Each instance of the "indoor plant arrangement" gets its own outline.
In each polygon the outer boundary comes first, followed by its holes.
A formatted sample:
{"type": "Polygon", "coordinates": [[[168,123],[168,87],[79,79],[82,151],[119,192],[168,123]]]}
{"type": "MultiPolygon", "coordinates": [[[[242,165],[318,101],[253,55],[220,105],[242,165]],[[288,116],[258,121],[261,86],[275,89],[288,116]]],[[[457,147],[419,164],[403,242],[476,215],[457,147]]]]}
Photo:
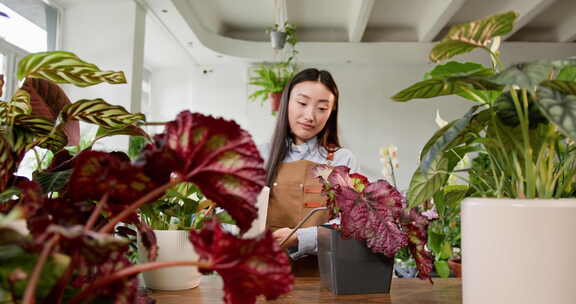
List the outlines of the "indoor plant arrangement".
{"type": "MultiPolygon", "coordinates": [[[[357,173],[351,174],[346,166],[339,166],[332,168],[323,165],[316,167],[314,174],[320,178],[323,184],[323,192],[327,199],[327,205],[332,217],[338,215],[341,220],[340,224],[325,228],[334,228],[340,232],[343,239],[355,239],[362,242],[361,246],[368,249],[384,258],[383,263],[388,263],[390,267],[381,267],[388,270],[386,274],[381,273],[373,275],[382,280],[361,280],[363,291],[371,284],[385,286],[384,290],[377,290],[377,292],[388,292],[392,273],[393,258],[400,249],[407,248],[415,259],[419,271],[418,276],[422,279],[428,279],[432,268],[432,260],[426,248],[428,221],[414,209],[407,209],[403,207],[404,198],[400,192],[385,180],[369,182],[367,178],[357,173]]],[[[333,260],[339,262],[339,266],[333,265],[329,268],[338,267],[347,268],[357,274],[340,276],[344,279],[357,280],[358,276],[368,276],[373,267],[361,267],[357,261],[335,256],[339,253],[333,249],[328,256],[333,255],[333,260]],[[341,264],[350,260],[351,267],[341,264]]],[[[321,236],[323,227],[319,231],[319,262],[322,268],[324,254],[321,249],[321,236]]]]}
{"type": "MultiPolygon", "coordinates": [[[[273,63],[261,63],[253,70],[252,75],[249,80],[249,84],[260,88],[249,95],[249,99],[253,101],[260,99],[262,104],[268,100],[271,102],[271,111],[274,116],[279,109],[281,96],[284,88],[297,71],[296,60],[296,56],[298,52],[295,47],[298,41],[295,32],[295,26],[286,22],[285,27],[286,39],[291,48],[282,54],[286,57],[279,62],[273,63]]],[[[275,33],[285,33],[283,32],[274,31],[278,29],[278,23],[271,31],[271,35],[275,33]]]]}
{"type": "Polygon", "coordinates": [[[269,30],[272,47],[277,50],[283,49],[286,42],[293,47],[296,44],[297,40],[295,32],[295,25],[286,22],[281,26],[276,24],[269,30]]]}
{"type": "Polygon", "coordinates": [[[425,79],[396,94],[392,99],[399,101],[455,94],[473,101],[474,105],[463,117],[451,122],[434,134],[422,150],[421,163],[412,178],[408,195],[409,204],[415,206],[428,200],[444,187],[455,166],[464,155],[471,153],[474,158],[466,176],[459,176],[471,189],[470,195],[487,199],[466,199],[462,204],[462,232],[463,294],[465,303],[541,303],[545,301],[557,303],[573,303],[576,299],[569,285],[571,274],[570,267],[548,267],[545,261],[553,261],[557,265],[572,265],[574,248],[564,231],[573,231],[576,202],[558,198],[570,198],[575,196],[576,152],[572,143],[576,138],[576,111],[573,105],[576,94],[576,59],[540,60],[514,64],[505,68],[500,58],[500,38],[510,32],[518,14],[514,12],[507,12],[455,27],[431,50],[430,59],[435,62],[477,49],[487,51],[493,66],[486,67],[476,63],[449,62],[438,66],[425,79]],[[505,252],[509,258],[502,259],[501,252],[505,252]],[[498,200],[487,198],[508,198],[498,200]]]}
{"type": "Polygon", "coordinates": [[[275,115],[279,109],[280,106],[281,96],[285,86],[292,78],[296,72],[296,65],[290,62],[281,62],[279,63],[263,63],[253,70],[254,76],[253,74],[250,78],[249,84],[260,88],[252,93],[249,97],[250,100],[255,100],[260,99],[262,104],[263,103],[268,100],[270,101],[272,114],[275,115]]]}
{"type": "Polygon", "coordinates": [[[152,143],[146,146],[136,161],[131,162],[125,153],[86,150],[73,157],[62,149],[69,141],[69,135],[63,131],[65,122],[82,120],[104,128],[108,134],[130,134],[145,117],[141,114],[131,114],[121,107],[111,105],[100,99],[65,103],[65,94],[55,83],[72,83],[79,86],[88,86],[102,82],[125,83],[124,73],[103,71],[68,52],[46,52],[26,56],[18,65],[18,77],[31,85],[25,90],[19,90],[10,102],[0,102],[0,199],[3,215],[0,225],[0,288],[8,294],[9,301],[23,303],[84,303],[94,301],[113,301],[117,303],[154,302],[138,293],[137,273],[165,267],[196,266],[204,273],[215,271],[223,277],[226,303],[254,303],[258,294],[273,299],[290,290],[293,281],[287,256],[274,241],[270,231],[251,240],[224,232],[215,218],[205,221],[202,230],[191,230],[187,236],[201,259],[172,262],[149,262],[133,266],[126,257],[129,241],[112,234],[119,222],[135,225],[140,232],[143,244],[147,247],[150,261],[154,261],[158,250],[154,233],[148,225],[140,221],[137,215],[138,209],[157,200],[169,189],[185,181],[194,183],[206,197],[228,212],[240,229],[240,234],[248,230],[257,213],[253,203],[264,183],[265,170],[252,138],[234,122],[184,111],[167,124],[164,132],[155,136],[152,143]],[[55,152],[48,174],[70,170],[70,176],[65,182],[43,188],[35,181],[14,175],[25,152],[38,146],[45,147],[55,152]],[[36,102],[52,105],[57,114],[54,121],[33,113],[36,102]],[[12,219],[20,215],[26,220],[29,234],[14,230],[12,219]]]}

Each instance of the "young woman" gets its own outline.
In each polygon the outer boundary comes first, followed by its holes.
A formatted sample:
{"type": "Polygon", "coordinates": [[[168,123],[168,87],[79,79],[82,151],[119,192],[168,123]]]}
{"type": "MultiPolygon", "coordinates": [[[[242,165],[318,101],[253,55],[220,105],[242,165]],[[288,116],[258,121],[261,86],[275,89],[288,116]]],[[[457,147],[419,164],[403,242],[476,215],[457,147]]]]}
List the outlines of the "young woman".
{"type": "MultiPolygon", "coordinates": [[[[350,151],[341,147],[337,131],[339,92],[330,72],[310,68],[297,73],[283,91],[276,127],[270,144],[261,147],[261,154],[266,159],[267,183],[271,190],[267,220],[267,226],[274,231],[274,236],[279,243],[291,232],[293,227],[312,209],[326,204],[321,194],[321,183],[311,175],[311,168],[317,164],[342,165],[350,167],[352,171],[357,171],[357,161],[350,151]]],[[[317,253],[317,226],[328,222],[327,212],[319,212],[312,217],[303,228],[299,229],[283,246],[289,250],[292,259],[299,260],[303,257],[317,253]]],[[[309,259],[302,268],[314,268],[315,256],[309,259]]],[[[296,261],[294,269],[298,268],[296,261]]]]}

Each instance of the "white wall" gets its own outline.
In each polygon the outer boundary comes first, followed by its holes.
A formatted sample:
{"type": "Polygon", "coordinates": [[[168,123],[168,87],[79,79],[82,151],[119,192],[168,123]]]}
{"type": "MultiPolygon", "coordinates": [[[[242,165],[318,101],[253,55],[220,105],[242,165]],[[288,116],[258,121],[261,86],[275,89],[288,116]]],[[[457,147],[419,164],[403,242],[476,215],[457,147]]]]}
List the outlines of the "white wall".
{"type": "MultiPolygon", "coordinates": [[[[62,37],[62,50],[73,52],[85,61],[95,64],[102,70],[124,71],[129,84],[115,85],[104,83],[86,88],[80,88],[70,85],[64,87],[72,102],[81,99],[88,99],[101,98],[112,104],[123,106],[131,111],[132,99],[139,100],[143,48],[144,26],[144,11],[133,0],[85,0],[81,1],[69,0],[60,1],[64,7],[62,37]]],[[[121,150],[127,148],[127,137],[117,136],[100,142],[99,148],[109,150],[121,150]]],[[[88,133],[84,128],[81,133],[88,133]]]]}
{"type": "MultiPolygon", "coordinates": [[[[416,168],[416,162],[420,148],[437,128],[434,121],[437,108],[445,120],[457,118],[465,112],[471,103],[448,97],[436,100],[426,100],[410,103],[394,103],[388,98],[401,89],[420,79],[432,67],[424,65],[362,65],[346,64],[326,66],[318,65],[314,67],[330,70],[341,90],[340,109],[340,134],[343,145],[352,150],[359,160],[362,172],[373,178],[381,178],[381,165],[379,159],[379,148],[385,145],[393,144],[399,147],[400,170],[399,175],[399,186],[403,189],[407,187],[411,173],[416,168]]],[[[153,110],[149,120],[158,121],[165,121],[173,119],[177,113],[185,109],[235,120],[252,134],[257,144],[268,141],[272,133],[276,117],[271,115],[269,104],[249,101],[247,97],[253,89],[247,85],[248,64],[210,66],[211,72],[204,74],[201,68],[180,69],[172,68],[153,71],[152,82],[153,110]]]]}

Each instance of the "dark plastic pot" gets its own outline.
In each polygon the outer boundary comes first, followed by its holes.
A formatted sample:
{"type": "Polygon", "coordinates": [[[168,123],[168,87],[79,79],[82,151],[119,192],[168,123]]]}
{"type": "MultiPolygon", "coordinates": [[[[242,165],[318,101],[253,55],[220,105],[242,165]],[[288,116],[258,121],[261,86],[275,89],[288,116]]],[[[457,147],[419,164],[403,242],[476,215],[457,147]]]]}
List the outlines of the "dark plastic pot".
{"type": "Polygon", "coordinates": [[[318,229],[318,255],[319,267],[322,285],[330,290],[333,294],[357,294],[380,293],[389,293],[393,271],[394,260],[382,254],[376,254],[366,247],[364,242],[352,239],[342,239],[339,231],[335,230],[328,226],[320,226],[318,229]]]}

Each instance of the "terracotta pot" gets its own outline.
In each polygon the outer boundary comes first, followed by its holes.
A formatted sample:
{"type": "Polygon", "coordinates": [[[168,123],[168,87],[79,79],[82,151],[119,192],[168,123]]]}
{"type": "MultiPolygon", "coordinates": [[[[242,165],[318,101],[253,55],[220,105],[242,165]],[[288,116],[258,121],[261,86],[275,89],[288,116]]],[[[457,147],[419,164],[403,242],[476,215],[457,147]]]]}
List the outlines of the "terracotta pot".
{"type": "Polygon", "coordinates": [[[269,99],[271,103],[271,110],[273,114],[279,110],[281,100],[282,92],[278,92],[274,93],[270,93],[269,95],[269,99]]]}
{"type": "Polygon", "coordinates": [[[462,277],[461,266],[461,261],[459,260],[448,260],[448,265],[455,277],[460,278],[462,277]]]}

